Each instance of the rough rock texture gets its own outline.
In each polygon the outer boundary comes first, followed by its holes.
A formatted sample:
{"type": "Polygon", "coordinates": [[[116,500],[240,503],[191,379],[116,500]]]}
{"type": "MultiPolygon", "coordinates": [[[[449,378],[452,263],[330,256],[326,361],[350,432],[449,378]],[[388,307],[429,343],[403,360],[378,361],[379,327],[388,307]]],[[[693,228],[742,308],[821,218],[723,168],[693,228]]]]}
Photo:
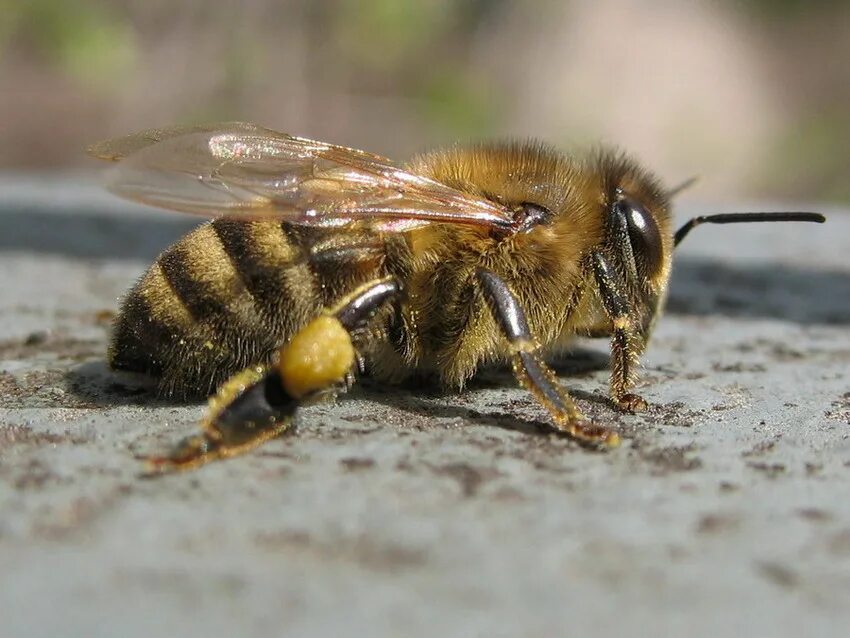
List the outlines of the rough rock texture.
{"type": "Polygon", "coordinates": [[[160,450],[193,429],[204,408],[152,401],[135,380],[114,377],[102,363],[108,327],[117,299],[152,258],[196,221],[142,210],[111,199],[81,179],[0,179],[0,615],[3,637],[204,635],[423,636],[690,635],[846,635],[850,610],[850,214],[832,209],[828,226],[774,225],[700,229],[682,245],[668,305],[647,356],[639,390],[654,406],[638,417],[616,413],[606,400],[605,343],[579,343],[575,357],[559,364],[563,380],[589,414],[622,430],[625,445],[611,453],[592,453],[551,432],[543,413],[502,371],[487,371],[461,396],[365,383],[337,403],[304,409],[298,432],[250,455],[190,473],[151,480],[141,479],[133,453],[160,450]]]}

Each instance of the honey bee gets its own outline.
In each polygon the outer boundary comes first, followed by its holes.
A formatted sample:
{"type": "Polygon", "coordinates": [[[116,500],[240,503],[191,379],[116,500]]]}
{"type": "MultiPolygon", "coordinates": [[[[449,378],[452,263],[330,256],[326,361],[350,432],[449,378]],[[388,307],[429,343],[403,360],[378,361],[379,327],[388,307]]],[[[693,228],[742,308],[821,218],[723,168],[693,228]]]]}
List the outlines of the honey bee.
{"type": "Polygon", "coordinates": [[[210,394],[218,385],[200,434],[186,438],[167,455],[147,459],[155,471],[185,469],[248,450],[288,429],[297,408],[321,395],[346,389],[359,369],[395,383],[412,374],[434,375],[447,388],[460,389],[481,365],[510,362],[516,379],[547,410],[555,427],[583,443],[611,448],[620,442],[616,431],[586,420],[545,361],[568,347],[575,335],[610,338],[610,398],[622,411],[642,411],[648,403],[632,391],[636,369],[666,298],[674,246],[697,224],[751,221],[825,221],[814,213],[745,213],[697,217],[673,234],[670,190],[629,156],[608,148],[574,158],[536,141],[456,146],[419,155],[402,168],[379,155],[280,133],[245,122],[206,126],[150,130],[96,144],[88,150],[93,156],[118,162],[108,178],[109,189],[126,198],[155,206],[215,217],[163,252],[127,295],[116,321],[108,356],[112,368],[146,373],[159,379],[160,394],[181,398],[210,394]]]}

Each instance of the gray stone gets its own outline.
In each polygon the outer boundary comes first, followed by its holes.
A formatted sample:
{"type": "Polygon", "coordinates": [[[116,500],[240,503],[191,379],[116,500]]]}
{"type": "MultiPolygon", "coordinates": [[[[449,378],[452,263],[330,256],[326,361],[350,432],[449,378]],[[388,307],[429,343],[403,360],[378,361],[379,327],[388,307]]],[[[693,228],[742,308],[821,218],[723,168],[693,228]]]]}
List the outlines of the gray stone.
{"type": "Polygon", "coordinates": [[[297,433],[270,443],[254,453],[180,475],[144,480],[133,454],[162,450],[194,429],[205,408],[153,401],[135,380],[112,376],[103,363],[109,318],[120,296],[160,250],[196,221],[123,204],[77,176],[55,179],[7,176],[0,181],[0,632],[5,637],[204,635],[423,636],[689,635],[845,636],[850,623],[850,264],[847,259],[850,215],[831,209],[827,226],[783,224],[701,228],[680,248],[668,308],[649,347],[638,389],[654,406],[644,415],[620,415],[606,401],[606,343],[579,342],[575,356],[559,363],[562,380],[592,417],[620,428],[625,444],[610,453],[592,453],[551,432],[543,412],[502,370],[486,371],[461,395],[365,382],[338,402],[304,409],[297,433]]]}

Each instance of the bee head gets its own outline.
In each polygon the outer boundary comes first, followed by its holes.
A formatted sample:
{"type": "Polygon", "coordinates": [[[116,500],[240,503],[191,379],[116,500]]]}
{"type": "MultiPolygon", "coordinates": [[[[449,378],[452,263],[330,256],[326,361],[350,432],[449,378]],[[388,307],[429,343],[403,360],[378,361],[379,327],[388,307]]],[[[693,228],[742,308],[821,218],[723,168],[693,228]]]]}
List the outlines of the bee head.
{"type": "Polygon", "coordinates": [[[671,269],[673,245],[672,219],[669,194],[655,177],[626,155],[603,148],[590,156],[588,173],[596,193],[602,225],[602,241],[599,247],[615,270],[622,289],[641,318],[641,323],[648,328],[666,291],[671,269]]]}
{"type": "Polygon", "coordinates": [[[617,245],[617,252],[634,264],[624,264],[625,271],[634,271],[641,282],[651,282],[659,276],[665,266],[665,244],[656,218],[647,206],[636,198],[625,193],[621,189],[617,189],[616,195],[607,212],[607,225],[608,241],[617,245]]]}

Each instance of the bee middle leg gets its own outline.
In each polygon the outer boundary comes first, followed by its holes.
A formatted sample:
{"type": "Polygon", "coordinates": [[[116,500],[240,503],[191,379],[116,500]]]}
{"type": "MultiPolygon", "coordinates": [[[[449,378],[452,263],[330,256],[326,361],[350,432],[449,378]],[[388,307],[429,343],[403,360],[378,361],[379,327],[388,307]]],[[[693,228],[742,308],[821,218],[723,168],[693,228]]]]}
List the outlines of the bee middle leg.
{"type": "Polygon", "coordinates": [[[515,296],[503,279],[489,270],[479,268],[476,272],[476,277],[488,306],[512,350],[512,366],[514,374],[521,386],[528,390],[551,415],[557,427],[582,442],[613,447],[619,444],[619,434],[609,429],[595,424],[582,415],[572,399],[559,383],[554,373],[541,357],[538,344],[531,333],[525,313],[515,296]]]}
{"type": "Polygon", "coordinates": [[[624,292],[616,271],[608,259],[601,252],[595,252],[591,255],[593,272],[600,292],[603,305],[612,323],[610,393],[613,400],[622,410],[632,412],[642,411],[649,407],[645,399],[627,391],[634,383],[639,354],[642,350],[642,342],[635,332],[632,308],[624,292]]]}

